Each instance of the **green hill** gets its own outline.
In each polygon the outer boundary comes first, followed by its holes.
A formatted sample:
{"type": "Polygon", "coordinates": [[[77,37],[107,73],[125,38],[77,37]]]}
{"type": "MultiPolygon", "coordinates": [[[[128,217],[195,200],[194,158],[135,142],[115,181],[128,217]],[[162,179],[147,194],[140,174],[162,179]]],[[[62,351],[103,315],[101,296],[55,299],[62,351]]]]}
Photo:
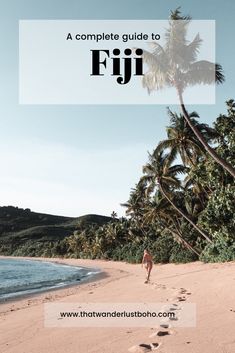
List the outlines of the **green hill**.
{"type": "Polygon", "coordinates": [[[60,243],[65,238],[71,235],[74,231],[80,227],[86,228],[88,226],[93,225],[102,225],[110,221],[112,217],[108,217],[97,215],[87,215],[75,218],[73,217],[66,217],[33,212],[29,209],[24,209],[11,206],[5,206],[0,208],[0,254],[5,255],[23,255],[34,256],[36,252],[37,254],[39,249],[47,251],[51,247],[60,243]]]}

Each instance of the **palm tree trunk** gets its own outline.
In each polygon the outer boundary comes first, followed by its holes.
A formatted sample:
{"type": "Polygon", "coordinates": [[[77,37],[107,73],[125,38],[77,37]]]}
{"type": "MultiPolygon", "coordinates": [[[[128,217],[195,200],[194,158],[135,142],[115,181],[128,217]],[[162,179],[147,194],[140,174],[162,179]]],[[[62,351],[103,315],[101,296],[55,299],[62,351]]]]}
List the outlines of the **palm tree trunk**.
{"type": "Polygon", "coordinates": [[[213,159],[225,169],[235,178],[235,169],[228,163],[222,158],[218,155],[214,149],[210,147],[205,139],[196,126],[193,125],[184,104],[182,94],[181,92],[178,88],[177,90],[180,102],[182,112],[186,121],[205,149],[213,159]]]}
{"type": "Polygon", "coordinates": [[[167,230],[171,232],[174,236],[178,237],[183,244],[193,252],[199,257],[200,255],[185,239],[179,234],[170,229],[171,228],[166,227],[167,230]]]}
{"type": "Polygon", "coordinates": [[[161,182],[159,182],[159,188],[160,190],[163,195],[177,212],[183,217],[199,232],[208,242],[212,243],[211,239],[192,221],[189,217],[173,203],[164,190],[164,189],[161,184],[161,182]]]}

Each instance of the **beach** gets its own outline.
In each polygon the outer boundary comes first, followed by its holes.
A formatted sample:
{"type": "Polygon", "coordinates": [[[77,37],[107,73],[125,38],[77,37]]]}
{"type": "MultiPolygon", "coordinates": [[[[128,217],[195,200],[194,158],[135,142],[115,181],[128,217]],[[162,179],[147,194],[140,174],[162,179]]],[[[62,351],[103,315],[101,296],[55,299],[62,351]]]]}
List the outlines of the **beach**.
{"type": "Polygon", "coordinates": [[[204,352],[213,353],[231,353],[235,351],[235,297],[235,262],[226,263],[204,264],[200,262],[181,264],[154,265],[150,283],[144,284],[145,274],[140,264],[129,264],[122,262],[95,260],[63,259],[41,259],[70,265],[81,266],[89,268],[99,268],[104,272],[89,282],[74,286],[47,292],[0,304],[0,353],[85,353],[111,353],[146,352],[155,351],[165,353],[200,353],[204,352]],[[156,327],[85,328],[81,327],[53,328],[44,327],[44,303],[80,303],[84,302],[101,303],[121,303],[154,302],[176,304],[182,300],[186,303],[196,303],[196,327],[174,327],[173,323],[168,328],[156,327]]]}

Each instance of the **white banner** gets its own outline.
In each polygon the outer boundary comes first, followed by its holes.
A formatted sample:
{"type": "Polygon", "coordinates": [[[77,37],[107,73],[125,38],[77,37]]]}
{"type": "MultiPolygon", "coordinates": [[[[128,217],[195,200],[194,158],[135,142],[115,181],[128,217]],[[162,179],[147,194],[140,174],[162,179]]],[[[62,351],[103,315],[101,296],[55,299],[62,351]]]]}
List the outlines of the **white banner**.
{"type": "Polygon", "coordinates": [[[169,324],[176,327],[196,327],[196,305],[193,303],[179,303],[175,304],[163,303],[66,303],[44,303],[44,323],[45,327],[153,327],[162,324],[169,324]]]}
{"type": "MultiPolygon", "coordinates": [[[[186,35],[185,49],[175,38],[173,48],[168,54],[166,34],[169,25],[168,20],[34,20],[20,20],[19,25],[19,103],[24,104],[179,104],[175,85],[176,81],[185,83],[184,92],[184,100],[186,104],[215,104],[215,86],[212,81],[210,85],[198,84],[194,86],[186,73],[191,69],[193,61],[199,60],[215,62],[215,22],[203,20],[192,21],[184,26],[185,21],[174,21],[170,24],[179,32],[185,27],[186,35]],[[195,58],[187,52],[191,50],[190,43],[197,45],[195,58]],[[147,60],[147,56],[141,53],[151,53],[153,61],[147,60]],[[157,84],[152,93],[148,94],[154,83],[157,84]],[[182,78],[177,71],[180,66],[182,78]],[[161,48],[165,48],[162,56],[161,48]]],[[[215,75],[205,64],[201,76],[215,75]]]]}

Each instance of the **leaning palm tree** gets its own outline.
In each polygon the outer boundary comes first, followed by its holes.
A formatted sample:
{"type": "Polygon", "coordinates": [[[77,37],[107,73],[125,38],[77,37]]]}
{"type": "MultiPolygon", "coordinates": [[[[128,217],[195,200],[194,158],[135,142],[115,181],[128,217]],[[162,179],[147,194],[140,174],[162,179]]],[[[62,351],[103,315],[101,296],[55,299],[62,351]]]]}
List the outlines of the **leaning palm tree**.
{"type": "Polygon", "coordinates": [[[168,201],[163,197],[159,198],[154,198],[154,200],[150,202],[146,208],[146,212],[144,217],[144,221],[148,223],[155,223],[156,221],[161,225],[163,229],[171,233],[173,237],[177,242],[182,244],[185,247],[189,249],[193,252],[198,256],[200,256],[200,254],[184,237],[176,223],[175,218],[178,218],[178,214],[174,212],[174,209],[170,207],[168,201]]]}
{"type": "MultiPolygon", "coordinates": [[[[175,149],[180,156],[182,161],[185,166],[195,166],[200,156],[204,155],[204,149],[202,144],[198,140],[184,118],[183,114],[177,115],[179,114],[172,112],[168,107],[168,116],[169,114],[171,124],[167,128],[167,139],[160,142],[156,149],[156,153],[168,149],[173,152],[175,149]]],[[[192,112],[189,116],[191,121],[197,128],[208,142],[210,139],[217,137],[215,130],[211,128],[206,124],[199,123],[195,118],[200,118],[196,112],[192,112]]]]}
{"type": "Polygon", "coordinates": [[[171,155],[161,152],[158,154],[149,155],[149,162],[143,167],[143,171],[144,175],[142,178],[148,185],[147,191],[150,195],[155,192],[157,187],[163,196],[177,212],[179,214],[189,222],[209,243],[211,240],[204,231],[202,231],[184,211],[176,205],[172,199],[172,194],[174,190],[180,189],[181,185],[180,181],[177,176],[180,173],[185,173],[185,167],[181,165],[175,165],[171,166],[172,161],[173,161],[175,157],[171,152],[171,155]]]}
{"type": "Polygon", "coordinates": [[[191,43],[186,40],[187,28],[191,20],[190,16],[182,16],[179,8],[170,14],[169,27],[166,32],[165,36],[166,40],[164,47],[156,42],[152,42],[153,52],[143,50],[143,58],[149,69],[143,77],[143,85],[149,92],[167,87],[174,87],[177,92],[182,112],[185,119],[192,130],[198,139],[210,156],[235,178],[235,171],[234,167],[221,157],[218,154],[207,142],[203,135],[193,123],[184,105],[183,94],[187,87],[199,84],[206,84],[221,83],[224,81],[224,77],[221,65],[204,60],[197,61],[198,52],[202,41],[198,33],[191,43]]]}

